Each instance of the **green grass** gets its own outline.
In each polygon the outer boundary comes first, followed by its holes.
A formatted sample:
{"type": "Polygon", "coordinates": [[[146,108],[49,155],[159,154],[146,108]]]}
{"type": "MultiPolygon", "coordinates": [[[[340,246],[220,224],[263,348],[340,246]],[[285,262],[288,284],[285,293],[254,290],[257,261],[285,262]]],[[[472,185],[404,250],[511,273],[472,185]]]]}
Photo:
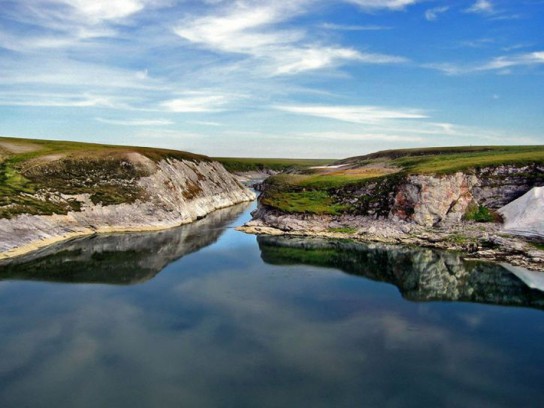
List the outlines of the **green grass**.
{"type": "Polygon", "coordinates": [[[485,223],[490,222],[494,222],[495,218],[494,214],[487,208],[484,206],[474,206],[473,208],[469,208],[467,212],[464,217],[466,220],[485,223]]]}
{"type": "Polygon", "coordinates": [[[213,159],[220,162],[229,172],[239,172],[262,171],[270,170],[277,171],[284,171],[288,169],[303,169],[314,166],[320,166],[328,164],[335,160],[329,159],[292,159],[270,158],[246,158],[224,157],[216,157],[213,159]]]}
{"type": "Polygon", "coordinates": [[[357,232],[357,229],[353,227],[332,227],[328,229],[331,232],[349,234],[353,234],[357,232]]]}
{"type": "Polygon", "coordinates": [[[319,174],[279,174],[269,178],[268,183],[282,188],[295,189],[305,189],[322,190],[338,188],[363,181],[367,181],[382,177],[383,173],[374,171],[357,174],[352,174],[339,172],[319,174]]]}
{"type": "MultiPolygon", "coordinates": [[[[340,202],[339,195],[347,186],[362,187],[375,182],[388,188],[394,188],[394,183],[383,182],[397,180],[401,182],[407,174],[447,174],[459,171],[469,172],[488,167],[507,165],[523,166],[528,165],[544,165],[544,146],[477,146],[475,147],[460,147],[392,150],[338,161],[333,164],[342,164],[346,166],[336,170],[303,171],[296,174],[281,174],[268,179],[267,186],[262,203],[289,212],[306,212],[336,214],[347,207],[338,205],[335,199],[340,202]],[[325,208],[328,204],[335,207],[328,212],[325,208]],[[291,204],[290,199],[297,201],[291,204]]],[[[477,208],[467,214],[467,219],[479,222],[493,222],[498,220],[497,215],[485,208],[477,208]]],[[[534,172],[531,177],[544,179],[540,173],[534,172]]],[[[377,199],[378,194],[367,199],[377,199]]],[[[379,192],[385,194],[388,190],[379,192]]],[[[359,201],[364,200],[363,196],[359,201]]]]}
{"type": "Polygon", "coordinates": [[[540,250],[544,251],[544,243],[531,242],[533,243],[530,244],[537,249],[540,250]]]}
{"type": "Polygon", "coordinates": [[[536,146],[481,146],[438,148],[390,150],[343,160],[337,163],[355,164],[362,165],[378,162],[385,162],[398,167],[409,173],[420,174],[436,173],[441,174],[478,168],[505,165],[527,165],[536,163],[544,164],[544,146],[538,145],[536,146]]]}
{"type": "Polygon", "coordinates": [[[289,213],[323,214],[338,215],[348,210],[348,206],[334,202],[334,191],[345,186],[361,183],[367,183],[380,178],[377,172],[368,172],[360,174],[340,174],[279,174],[266,179],[267,187],[260,200],[262,204],[289,213]]]}
{"type": "Polygon", "coordinates": [[[323,214],[335,215],[340,214],[346,207],[334,203],[328,192],[324,191],[309,190],[311,191],[287,192],[270,192],[261,197],[261,203],[287,213],[323,214]]]}
{"type": "Polygon", "coordinates": [[[108,205],[133,202],[146,196],[136,182],[140,177],[149,175],[148,169],[127,159],[127,153],[139,153],[155,162],[169,158],[181,160],[200,161],[210,161],[210,158],[185,152],[163,149],[156,149],[144,147],[133,147],[62,141],[41,140],[0,137],[0,218],[8,218],[25,213],[38,215],[65,214],[70,210],[80,210],[80,203],[74,200],[61,198],[60,194],[74,195],[79,194],[89,194],[92,202],[96,204],[108,205]]]}

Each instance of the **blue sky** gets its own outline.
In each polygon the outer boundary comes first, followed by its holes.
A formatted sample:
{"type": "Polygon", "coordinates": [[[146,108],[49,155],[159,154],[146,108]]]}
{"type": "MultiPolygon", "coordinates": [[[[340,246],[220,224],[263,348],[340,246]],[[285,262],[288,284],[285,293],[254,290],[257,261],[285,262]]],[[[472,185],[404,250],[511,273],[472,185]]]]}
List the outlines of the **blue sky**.
{"type": "Polygon", "coordinates": [[[457,1],[425,0],[302,0],[280,1],[246,0],[233,1],[213,0],[0,0],[0,135],[168,147],[219,156],[302,157],[342,158],[388,148],[460,145],[506,144],[544,144],[544,0],[477,0],[457,1]]]}

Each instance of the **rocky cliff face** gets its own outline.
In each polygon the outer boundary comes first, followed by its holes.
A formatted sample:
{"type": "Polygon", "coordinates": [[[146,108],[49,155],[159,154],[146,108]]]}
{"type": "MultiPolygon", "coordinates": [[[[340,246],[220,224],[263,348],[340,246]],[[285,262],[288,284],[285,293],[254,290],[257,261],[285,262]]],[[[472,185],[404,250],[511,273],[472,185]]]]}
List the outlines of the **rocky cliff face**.
{"type": "Polygon", "coordinates": [[[24,256],[0,260],[0,280],[28,280],[75,283],[126,284],[137,284],[153,278],[168,264],[182,257],[214,243],[225,231],[226,226],[235,220],[250,204],[245,203],[215,211],[201,220],[179,227],[160,231],[108,234],[104,234],[78,238],[34,251],[24,256]]]}
{"type": "Polygon", "coordinates": [[[335,190],[333,195],[336,201],[351,208],[351,213],[357,215],[385,217],[395,220],[411,221],[420,225],[429,226],[459,222],[465,214],[470,206],[481,205],[491,209],[498,209],[535,187],[544,185],[544,167],[537,165],[519,167],[513,166],[489,167],[471,171],[444,175],[424,175],[392,176],[361,186],[350,186],[335,190]]]}
{"type": "Polygon", "coordinates": [[[203,217],[214,210],[254,199],[254,194],[242,185],[216,161],[181,160],[170,158],[154,161],[139,153],[129,153],[126,159],[129,164],[145,169],[144,176],[129,181],[139,192],[138,198],[132,202],[109,205],[104,205],[92,200],[90,194],[59,194],[59,200],[78,202],[79,210],[71,211],[66,214],[42,215],[32,215],[24,214],[8,219],[0,219],[0,259],[25,252],[71,237],[99,232],[156,230],[174,227],[191,222],[203,217]]]}

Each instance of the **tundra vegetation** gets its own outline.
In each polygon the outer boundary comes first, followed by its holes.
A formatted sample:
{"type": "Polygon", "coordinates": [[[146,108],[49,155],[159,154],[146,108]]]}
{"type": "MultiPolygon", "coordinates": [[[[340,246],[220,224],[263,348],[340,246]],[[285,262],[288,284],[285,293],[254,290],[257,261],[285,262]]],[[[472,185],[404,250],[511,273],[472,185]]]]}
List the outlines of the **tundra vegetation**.
{"type": "Polygon", "coordinates": [[[335,160],[331,159],[295,159],[273,158],[247,158],[225,157],[214,157],[213,159],[220,162],[229,172],[253,172],[270,171],[278,172],[300,170],[314,166],[323,166],[329,164],[335,160]]]}
{"type": "Polygon", "coordinates": [[[191,160],[196,162],[212,160],[207,157],[173,150],[138,147],[118,146],[73,142],[25,139],[0,137],[0,218],[9,218],[24,213],[35,215],[63,214],[80,208],[80,201],[65,197],[87,193],[94,204],[108,205],[126,203],[131,203],[144,196],[144,191],[135,183],[139,178],[151,174],[149,167],[130,159],[131,154],[138,153],[155,162],[165,159],[191,160]]]}
{"type": "MultiPolygon", "coordinates": [[[[373,183],[390,189],[412,174],[428,174],[443,175],[462,171],[467,173],[476,172],[480,169],[509,165],[521,166],[544,163],[544,146],[471,146],[466,147],[432,148],[389,150],[337,161],[326,167],[301,169],[295,174],[279,174],[268,179],[266,191],[261,198],[261,203],[267,206],[288,213],[323,214],[335,215],[353,210],[342,200],[341,204],[337,199],[339,190],[348,190],[373,183]]],[[[496,220],[496,216],[485,207],[472,209],[467,215],[467,219],[483,222],[496,220]]]]}

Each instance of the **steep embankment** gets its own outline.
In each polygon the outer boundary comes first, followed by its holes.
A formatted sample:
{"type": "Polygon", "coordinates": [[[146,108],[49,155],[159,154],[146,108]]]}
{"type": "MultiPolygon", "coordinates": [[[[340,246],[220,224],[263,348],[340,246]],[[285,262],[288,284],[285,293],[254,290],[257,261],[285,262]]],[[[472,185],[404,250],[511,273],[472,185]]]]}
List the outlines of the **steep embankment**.
{"type": "Polygon", "coordinates": [[[242,229],[247,232],[272,234],[315,235],[352,238],[393,243],[402,243],[469,251],[473,256],[508,260],[514,263],[538,268],[544,257],[535,247],[519,239],[507,237],[501,232],[500,216],[495,211],[537,186],[544,186],[544,146],[527,146],[523,147],[477,147],[389,151],[344,160],[317,171],[275,176],[268,180],[253,220],[242,229]]]}
{"type": "Polygon", "coordinates": [[[108,146],[76,143],[0,138],[0,258],[21,254],[67,238],[99,232],[156,230],[168,228],[194,221],[217,209],[253,199],[254,194],[241,185],[221,164],[206,157],[183,152],[157,149],[108,146]]]}

